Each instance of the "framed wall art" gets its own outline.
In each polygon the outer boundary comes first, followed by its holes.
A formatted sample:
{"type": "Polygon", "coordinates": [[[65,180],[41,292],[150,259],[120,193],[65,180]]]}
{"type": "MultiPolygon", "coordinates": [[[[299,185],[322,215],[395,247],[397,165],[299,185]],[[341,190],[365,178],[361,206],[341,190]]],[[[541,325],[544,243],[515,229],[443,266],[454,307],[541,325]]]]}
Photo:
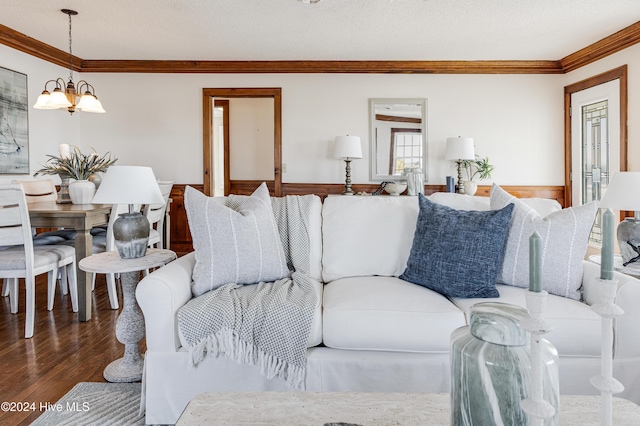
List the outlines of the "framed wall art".
{"type": "Polygon", "coordinates": [[[27,75],[0,66],[0,174],[29,174],[29,154],[28,121],[27,75]]]}

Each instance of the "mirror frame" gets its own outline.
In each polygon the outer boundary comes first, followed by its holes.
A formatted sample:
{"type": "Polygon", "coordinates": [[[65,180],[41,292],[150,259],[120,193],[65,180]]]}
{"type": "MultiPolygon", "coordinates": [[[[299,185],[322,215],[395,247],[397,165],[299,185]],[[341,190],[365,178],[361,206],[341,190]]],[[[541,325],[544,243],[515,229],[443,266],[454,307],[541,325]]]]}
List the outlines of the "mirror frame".
{"type": "Polygon", "coordinates": [[[386,174],[376,174],[377,167],[376,160],[377,162],[376,133],[376,128],[375,124],[376,120],[375,107],[376,104],[389,104],[396,103],[415,104],[421,107],[421,123],[420,128],[422,136],[423,168],[423,177],[425,184],[428,180],[428,160],[427,137],[427,98],[369,98],[369,130],[370,152],[370,162],[369,169],[370,181],[378,182],[383,181],[406,181],[406,177],[386,174]]]}

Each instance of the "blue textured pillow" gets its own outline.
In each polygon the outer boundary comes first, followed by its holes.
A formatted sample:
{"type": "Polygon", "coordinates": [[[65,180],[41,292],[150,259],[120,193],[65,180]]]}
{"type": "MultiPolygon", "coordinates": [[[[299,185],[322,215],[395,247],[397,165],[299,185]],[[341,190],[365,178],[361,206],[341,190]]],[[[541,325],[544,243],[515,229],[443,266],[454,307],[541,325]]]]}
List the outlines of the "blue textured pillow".
{"type": "Polygon", "coordinates": [[[411,251],[406,268],[400,278],[406,281],[423,286],[449,297],[468,298],[481,298],[500,297],[495,285],[498,273],[501,269],[505,245],[514,206],[510,204],[500,210],[480,211],[471,211],[457,210],[431,202],[421,194],[418,195],[419,213],[411,251]]]}

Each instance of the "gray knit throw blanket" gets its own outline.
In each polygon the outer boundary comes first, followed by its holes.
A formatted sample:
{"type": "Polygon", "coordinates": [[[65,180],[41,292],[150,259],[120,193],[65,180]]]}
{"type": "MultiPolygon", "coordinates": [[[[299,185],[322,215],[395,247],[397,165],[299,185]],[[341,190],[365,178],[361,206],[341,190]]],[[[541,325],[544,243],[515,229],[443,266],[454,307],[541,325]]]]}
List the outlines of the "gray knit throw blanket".
{"type": "Polygon", "coordinates": [[[253,285],[228,284],[193,299],[178,310],[178,327],[188,345],[191,364],[195,365],[208,356],[224,356],[241,363],[259,366],[260,372],[269,379],[279,377],[295,389],[305,389],[307,343],[315,311],[316,297],[309,275],[310,267],[309,215],[313,197],[309,196],[287,196],[283,198],[272,198],[273,209],[289,269],[293,271],[291,278],[285,278],[272,283],[260,283],[253,285]]]}

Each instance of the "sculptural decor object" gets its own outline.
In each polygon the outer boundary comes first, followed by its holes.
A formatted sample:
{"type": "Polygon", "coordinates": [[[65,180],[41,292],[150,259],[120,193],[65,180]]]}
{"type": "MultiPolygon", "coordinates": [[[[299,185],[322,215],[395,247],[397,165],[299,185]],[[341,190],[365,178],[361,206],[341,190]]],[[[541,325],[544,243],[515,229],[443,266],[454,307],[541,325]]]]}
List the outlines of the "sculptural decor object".
{"type": "MultiPolygon", "coordinates": [[[[531,377],[529,342],[529,334],[520,326],[520,322],[527,316],[527,310],[518,306],[496,302],[478,303],[471,307],[470,326],[461,327],[453,332],[451,338],[451,425],[501,424],[530,425],[530,418],[520,407],[520,401],[528,396],[531,377]]],[[[543,338],[541,358],[545,367],[543,371],[543,398],[557,409],[555,416],[544,421],[544,425],[558,425],[558,397],[559,393],[558,372],[558,355],[554,346],[543,338]]]]}

